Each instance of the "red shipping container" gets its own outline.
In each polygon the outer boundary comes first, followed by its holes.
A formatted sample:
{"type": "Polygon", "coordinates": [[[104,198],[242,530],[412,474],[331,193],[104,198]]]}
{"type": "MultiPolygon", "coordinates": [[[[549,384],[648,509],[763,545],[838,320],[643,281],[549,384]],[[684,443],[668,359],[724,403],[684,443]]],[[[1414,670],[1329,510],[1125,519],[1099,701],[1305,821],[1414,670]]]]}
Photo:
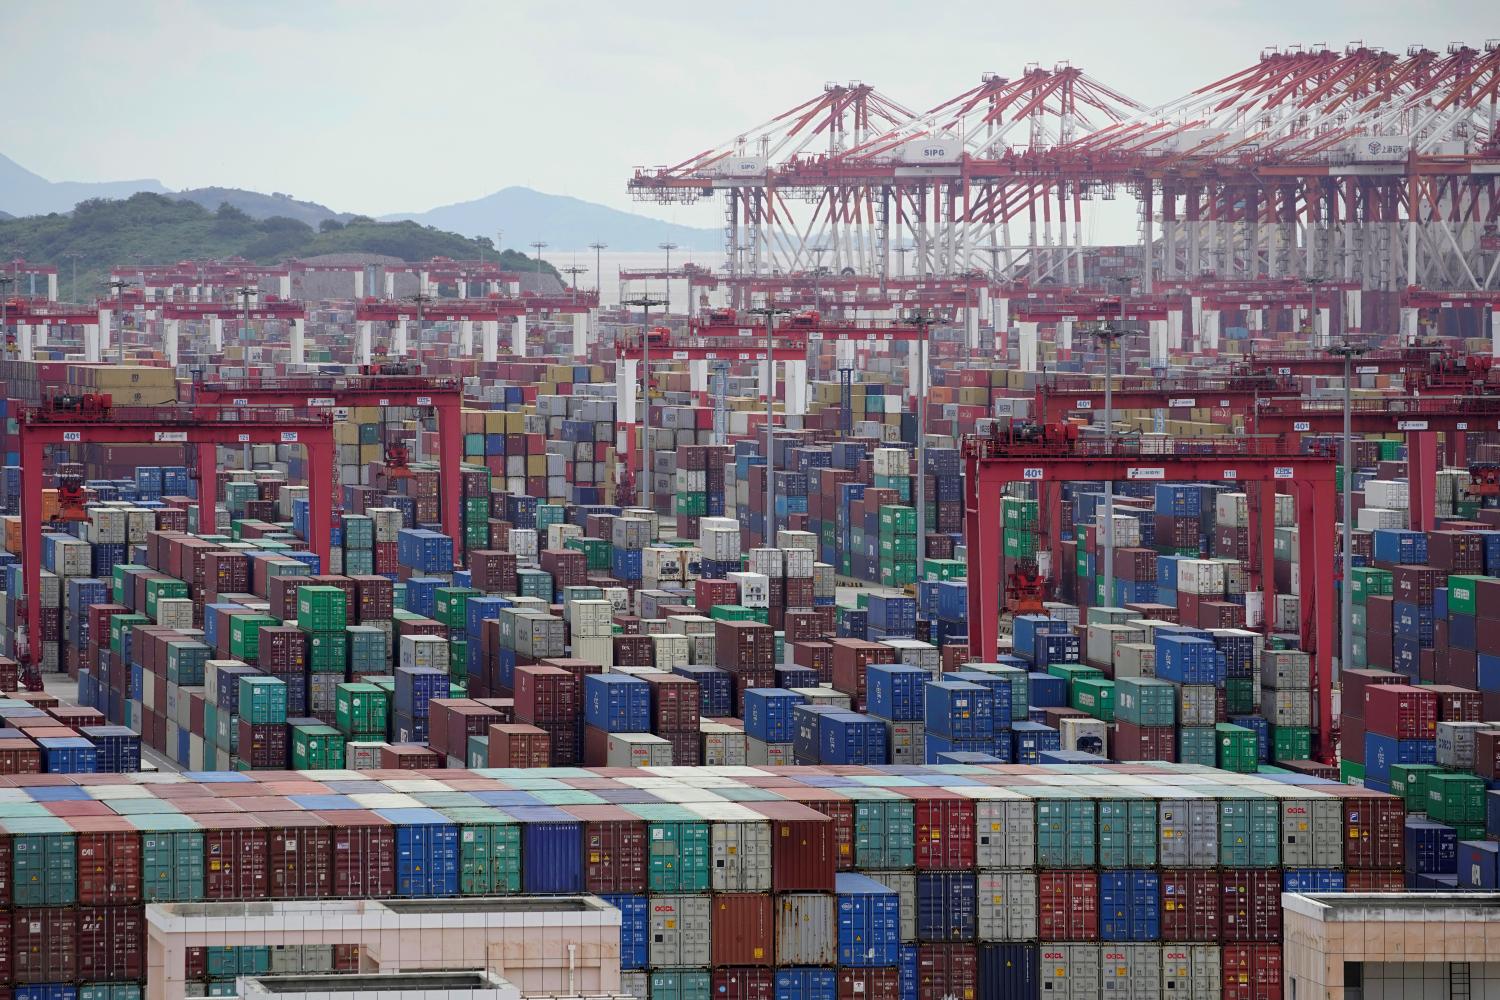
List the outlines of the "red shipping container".
{"type": "Polygon", "coordinates": [[[122,904],[139,902],[141,898],[142,854],[140,832],[122,818],[103,816],[81,816],[69,819],[70,824],[77,832],[77,855],[78,903],[83,904],[122,904]]]}
{"type": "Polygon", "coordinates": [[[973,800],[952,793],[934,789],[912,790],[900,789],[903,793],[915,800],[915,823],[916,829],[915,862],[918,870],[955,870],[972,868],[975,863],[975,809],[973,800]]]}
{"type": "Polygon", "coordinates": [[[1091,871],[1043,871],[1038,876],[1038,928],[1041,939],[1051,941],[1098,941],[1098,875],[1091,871]]]}
{"type": "Polygon", "coordinates": [[[714,894],[710,925],[712,966],[772,966],[774,959],[773,937],[774,921],[772,896],[768,893],[714,894]]]}
{"type": "Polygon", "coordinates": [[[1350,869],[1345,872],[1346,892],[1406,892],[1406,887],[1403,869],[1350,869]]]}
{"type": "Polygon", "coordinates": [[[1221,917],[1222,941],[1275,941],[1280,939],[1282,876],[1278,870],[1224,869],[1221,875],[1221,917]]]}
{"type": "Polygon", "coordinates": [[[215,814],[205,830],[205,900],[237,900],[266,898],[269,892],[268,867],[268,831],[264,824],[253,816],[242,814],[215,814]]]}
{"type": "Polygon", "coordinates": [[[711,984],[712,996],[717,1000],[775,1000],[774,969],[762,967],[733,967],[729,968],[715,968],[712,973],[711,984]]]}
{"type": "Polygon", "coordinates": [[[581,727],[576,720],[537,723],[537,727],[547,733],[550,752],[548,767],[566,767],[577,766],[582,763],[582,748],[581,727]]]}
{"type": "Polygon", "coordinates": [[[419,770],[440,769],[444,768],[444,758],[426,744],[401,743],[380,746],[380,767],[384,769],[405,770],[419,770]]]}
{"type": "Polygon", "coordinates": [[[550,737],[547,731],[538,727],[521,723],[509,724],[494,724],[489,727],[488,766],[493,767],[522,768],[549,767],[551,752],[550,737]]]}
{"type": "Polygon", "coordinates": [[[1429,690],[1406,684],[1369,686],[1366,690],[1363,715],[1365,731],[1399,739],[1435,739],[1437,716],[1437,695],[1429,690]]]}
{"type": "Polygon", "coordinates": [[[143,978],[145,943],[143,911],[138,906],[83,906],[77,910],[77,974],[79,979],[92,982],[114,982],[137,981],[143,978]]]}
{"type": "Polygon", "coordinates": [[[1352,786],[1319,787],[1344,799],[1344,842],[1345,864],[1346,869],[1366,868],[1389,869],[1404,866],[1404,836],[1405,808],[1403,800],[1391,795],[1352,786]]]}
{"type": "MultiPolygon", "coordinates": [[[[0,983],[9,983],[13,981],[12,938],[13,914],[8,911],[0,911],[0,983]]],[[[5,993],[9,994],[8,987],[5,993]]]]}
{"type": "Polygon", "coordinates": [[[304,812],[271,812],[258,816],[269,827],[268,858],[271,897],[281,899],[329,897],[333,889],[333,831],[330,825],[315,814],[304,812]]]}
{"type": "Polygon", "coordinates": [[[372,812],[361,810],[334,810],[320,815],[331,824],[331,852],[333,896],[340,898],[382,897],[394,894],[396,883],[396,858],[395,829],[389,822],[372,812]]]}
{"type": "Polygon", "coordinates": [[[1437,721],[1453,721],[1476,722],[1483,721],[1483,698],[1480,692],[1463,687],[1450,684],[1430,685],[1427,690],[1437,696],[1437,721]]]}
{"type": "Polygon", "coordinates": [[[578,805],[564,808],[583,823],[585,891],[597,893],[641,893],[646,891],[647,835],[645,821],[616,805],[578,805]]]}
{"type": "MultiPolygon", "coordinates": [[[[654,673],[641,676],[651,687],[652,732],[665,737],[675,733],[690,733],[695,735],[699,732],[701,696],[697,682],[683,676],[665,673],[654,673]]],[[[520,701],[518,692],[518,711],[520,701]]]]}
{"type": "Polygon", "coordinates": [[[1492,779],[1500,777],[1500,731],[1482,730],[1475,733],[1475,774],[1492,779]]]}
{"type": "Polygon", "coordinates": [[[1219,872],[1215,869],[1164,869],[1161,874],[1161,927],[1163,941],[1218,941],[1220,933],[1221,887],[1219,872]]]}
{"type": "Polygon", "coordinates": [[[900,970],[896,968],[850,968],[844,967],[837,970],[837,991],[836,1000],[901,1000],[900,970]]]}
{"type": "Polygon", "coordinates": [[[531,665],[515,667],[515,710],[517,720],[529,723],[542,723],[576,722],[582,716],[581,682],[575,675],[555,667],[531,665]]]}
{"type": "Polygon", "coordinates": [[[918,948],[917,974],[918,1000],[948,1000],[953,997],[962,1000],[975,1000],[979,997],[977,948],[972,944],[920,944],[918,948]]]}
{"type": "Polygon", "coordinates": [[[1283,979],[1281,946],[1276,944],[1226,944],[1221,950],[1222,1000],[1281,1000],[1283,992],[1283,979]]]}
{"type": "Polygon", "coordinates": [[[1110,730],[1110,744],[1109,755],[1115,759],[1125,761],[1139,761],[1152,760],[1175,761],[1177,757],[1176,729],[1172,726],[1148,727],[1125,722],[1117,722],[1110,730]]]}
{"type": "Polygon", "coordinates": [[[19,984],[71,982],[77,980],[78,910],[73,908],[22,908],[14,911],[11,926],[12,932],[11,963],[14,982],[19,984]]]}
{"type": "Polygon", "coordinates": [[[852,841],[853,819],[853,803],[846,799],[827,799],[817,802],[810,793],[805,802],[788,801],[784,802],[762,801],[744,803],[771,821],[772,885],[775,892],[833,892],[839,849],[852,841]],[[846,822],[850,842],[839,840],[840,822],[846,822]]]}

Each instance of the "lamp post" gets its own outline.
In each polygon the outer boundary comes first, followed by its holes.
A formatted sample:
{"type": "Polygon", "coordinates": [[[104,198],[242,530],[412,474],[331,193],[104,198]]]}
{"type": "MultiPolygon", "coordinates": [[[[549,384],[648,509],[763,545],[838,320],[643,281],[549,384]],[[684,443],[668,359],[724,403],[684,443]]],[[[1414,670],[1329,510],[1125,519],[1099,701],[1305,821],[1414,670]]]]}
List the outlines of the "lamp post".
{"type": "Polygon", "coordinates": [[[577,299],[577,283],[578,275],[585,273],[590,269],[575,264],[567,268],[562,269],[563,273],[568,274],[572,280],[571,283],[571,297],[575,303],[577,299]]]}
{"type": "Polygon", "coordinates": [[[624,305],[637,307],[643,310],[642,331],[642,433],[642,461],[641,468],[642,482],[637,492],[638,497],[646,502],[641,504],[654,512],[654,491],[652,487],[651,446],[649,418],[651,403],[650,393],[651,389],[649,373],[650,341],[649,310],[653,307],[666,304],[666,300],[645,295],[625,302],[624,305]]]}
{"type": "Polygon", "coordinates": [[[72,262],[72,271],[70,297],[73,302],[78,302],[77,291],[77,279],[78,259],[84,255],[79,251],[67,251],[64,256],[70,258],[72,262]]]}
{"type": "Polygon", "coordinates": [[[609,246],[600,240],[589,244],[589,248],[594,250],[596,255],[596,266],[595,270],[596,278],[596,296],[602,294],[602,251],[609,246]]]}
{"type": "Polygon", "coordinates": [[[749,309],[749,313],[764,317],[766,328],[766,344],[765,353],[766,375],[766,528],[763,541],[765,545],[772,545],[774,540],[775,516],[775,486],[774,477],[775,461],[773,444],[775,369],[773,350],[775,317],[790,312],[788,308],[780,307],[769,302],[765,306],[749,309]]]}
{"type": "Polygon", "coordinates": [[[538,278],[538,290],[540,293],[540,284],[542,272],[542,250],[550,245],[544,241],[533,241],[530,245],[536,251],[536,271],[538,278]]]}
{"type": "Polygon", "coordinates": [[[4,337],[8,341],[8,324],[7,311],[9,290],[15,283],[15,279],[7,275],[0,275],[0,337],[4,337]]]}
{"type": "Polygon", "coordinates": [[[123,291],[132,285],[130,281],[123,279],[115,279],[109,282],[109,287],[114,291],[116,298],[116,314],[118,330],[118,364],[124,366],[124,328],[123,305],[123,291]]]}
{"type": "MultiPolygon", "coordinates": [[[[424,308],[425,304],[433,301],[433,297],[424,292],[420,291],[409,298],[416,306],[416,322],[415,339],[417,343],[421,344],[424,322],[424,308]]],[[[409,350],[409,345],[402,346],[409,350]]]]}
{"type": "Polygon", "coordinates": [[[925,413],[927,406],[930,345],[930,330],[935,320],[930,313],[920,311],[907,316],[907,322],[918,327],[922,335],[918,342],[920,355],[917,361],[918,375],[916,398],[916,453],[915,500],[917,523],[915,558],[917,580],[923,580],[925,557],[925,536],[927,529],[925,483],[925,413]]]}
{"type": "MultiPolygon", "coordinates": [[[[250,299],[258,294],[258,287],[246,285],[236,289],[235,293],[241,301],[242,307],[242,319],[241,336],[242,350],[247,350],[250,338],[250,299]]],[[[243,448],[243,467],[246,472],[252,471],[253,465],[253,458],[252,445],[247,442],[243,448]]],[[[121,344],[123,356],[123,335],[121,344]]]]}
{"type": "MultiPolygon", "coordinates": [[[[1340,345],[1328,347],[1328,354],[1342,358],[1344,364],[1342,458],[1342,524],[1340,640],[1340,671],[1348,669],[1352,659],[1352,565],[1352,364],[1354,358],[1367,353],[1367,347],[1350,343],[1346,329],[1340,345]]],[[[1322,720],[1322,724],[1327,725],[1329,720],[1322,720]]]]}
{"type": "Polygon", "coordinates": [[[1318,288],[1327,279],[1321,276],[1309,276],[1303,280],[1309,286],[1311,300],[1308,330],[1316,342],[1318,334],[1319,317],[1317,301],[1318,288]]]}
{"type": "MultiPolygon", "coordinates": [[[[669,241],[658,244],[658,248],[665,252],[665,296],[667,301],[666,311],[669,315],[671,310],[670,295],[670,275],[671,267],[670,262],[671,252],[679,247],[677,243],[669,241]]],[[[691,313],[691,303],[689,303],[688,312],[691,313]]]]}
{"type": "MultiPolygon", "coordinates": [[[[1121,278],[1120,303],[1118,323],[1114,328],[1105,323],[1094,331],[1095,340],[1104,345],[1106,357],[1106,373],[1104,413],[1105,454],[1113,455],[1113,415],[1112,410],[1113,358],[1115,345],[1125,334],[1125,297],[1130,279],[1121,278]]],[[[1104,606],[1112,606],[1114,599],[1114,524],[1113,481],[1106,481],[1105,486],[1105,515],[1104,538],[1105,546],[1104,569],[1104,606]]]]}

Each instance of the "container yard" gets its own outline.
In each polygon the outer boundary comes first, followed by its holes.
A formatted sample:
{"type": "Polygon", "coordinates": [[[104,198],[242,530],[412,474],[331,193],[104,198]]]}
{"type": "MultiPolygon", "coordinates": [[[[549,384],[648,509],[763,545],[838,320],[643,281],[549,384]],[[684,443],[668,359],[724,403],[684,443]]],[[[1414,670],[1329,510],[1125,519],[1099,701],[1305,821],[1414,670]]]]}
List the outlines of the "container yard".
{"type": "Polygon", "coordinates": [[[729,144],[617,178],[642,203],[712,206],[725,243],[721,269],[673,260],[604,277],[536,258],[485,257],[121,255],[102,295],[61,297],[57,266],[15,255],[0,299],[0,1000],[159,1000],[267,995],[675,1000],[1467,1000],[1500,988],[1500,262],[1500,45],[1272,49],[1183,98],[1137,101],[1073,65],[1038,66],[909,105],[866,83],[833,84],[729,144]],[[1091,202],[1121,200],[1139,216],[1135,244],[1092,245],[1091,202]]]}

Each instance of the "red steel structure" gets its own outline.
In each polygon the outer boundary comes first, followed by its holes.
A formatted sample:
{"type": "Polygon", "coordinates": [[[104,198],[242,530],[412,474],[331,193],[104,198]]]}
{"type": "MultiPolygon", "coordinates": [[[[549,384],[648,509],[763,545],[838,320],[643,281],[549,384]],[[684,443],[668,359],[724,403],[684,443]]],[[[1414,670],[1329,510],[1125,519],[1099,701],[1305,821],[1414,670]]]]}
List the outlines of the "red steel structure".
{"type": "Polygon", "coordinates": [[[1334,762],[1331,671],[1334,629],[1335,526],[1338,518],[1334,459],[1329,455],[1255,453],[1243,445],[1212,440],[1180,441],[1177,453],[1146,454],[1131,450],[1129,442],[1115,441],[1113,454],[1106,454],[1101,443],[1076,443],[1062,447],[1030,446],[970,435],[964,440],[969,640],[970,656],[979,661],[991,661],[998,651],[999,620],[1003,597],[1001,504],[1006,485],[1020,481],[1038,484],[1044,509],[1055,509],[1062,482],[1077,481],[1231,482],[1256,485],[1263,492],[1251,533],[1265,536],[1259,552],[1267,606],[1274,605],[1271,536],[1274,526],[1268,494],[1279,489],[1295,495],[1298,509],[1300,560],[1304,569],[1301,608],[1302,648],[1312,651],[1317,705],[1314,744],[1316,757],[1325,762],[1334,762]]]}
{"type": "Polygon", "coordinates": [[[440,512],[444,534],[461,539],[462,381],[456,378],[409,375],[381,375],[339,376],[313,375],[255,379],[211,379],[193,384],[194,400],[217,406],[279,407],[296,411],[322,413],[330,420],[334,407],[392,407],[431,408],[436,412],[439,443],[440,512]]]}
{"type": "MultiPolygon", "coordinates": [[[[1118,378],[1112,389],[1112,404],[1116,410],[1145,409],[1217,408],[1246,416],[1254,414],[1258,400],[1274,396],[1298,394],[1299,389],[1290,379],[1270,376],[1229,376],[1224,378],[1192,377],[1166,379],[1118,378]]],[[[1043,423],[1052,423],[1074,413],[1094,413],[1103,409],[1105,389],[1086,376],[1053,376],[1038,382],[1035,393],[1036,419],[1043,423]]]]}
{"type": "Polygon", "coordinates": [[[22,549],[26,634],[25,680],[29,690],[42,689],[40,654],[42,518],[44,451],[49,446],[100,444],[173,443],[196,445],[200,491],[198,500],[200,524],[214,524],[217,446],[240,447],[249,444],[299,445],[306,448],[309,474],[309,545],[324,567],[329,566],[333,504],[334,442],[330,415],[294,409],[238,408],[205,406],[112,408],[106,403],[101,407],[72,409],[49,405],[26,409],[20,417],[22,549]]]}

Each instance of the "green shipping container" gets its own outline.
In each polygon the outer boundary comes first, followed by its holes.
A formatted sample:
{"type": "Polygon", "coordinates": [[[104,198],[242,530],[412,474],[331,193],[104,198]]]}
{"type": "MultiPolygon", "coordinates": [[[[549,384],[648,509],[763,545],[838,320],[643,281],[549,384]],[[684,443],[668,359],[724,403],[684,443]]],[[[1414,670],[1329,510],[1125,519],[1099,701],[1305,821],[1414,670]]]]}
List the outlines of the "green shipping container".
{"type": "Polygon", "coordinates": [[[268,615],[258,614],[235,614],[230,617],[230,646],[231,656],[247,663],[255,663],[258,659],[258,635],[260,628],[279,625],[278,620],[268,615]]]}
{"type": "Polygon", "coordinates": [[[1353,567],[1352,574],[1351,597],[1355,603],[1364,604],[1369,596],[1391,595],[1393,591],[1393,573],[1389,570],[1372,567],[1353,567]]]}
{"type": "Polygon", "coordinates": [[[292,727],[291,743],[293,770],[320,770],[341,769],[345,768],[345,736],[333,726],[302,724],[292,727]]]}
{"type": "Polygon", "coordinates": [[[308,665],[311,672],[329,674],[341,674],[345,672],[348,660],[348,633],[344,630],[311,633],[308,645],[308,665]]]}
{"type": "Polygon", "coordinates": [[[1340,763],[1340,781],[1345,784],[1358,785],[1363,785],[1365,773],[1365,768],[1362,762],[1343,760],[1340,763]]]}
{"type": "Polygon", "coordinates": [[[648,873],[648,891],[653,892],[708,892],[710,884],[710,833],[707,821],[679,819],[687,811],[675,806],[634,805],[625,807],[648,822],[647,836],[649,852],[648,873]]]}
{"type": "Polygon", "coordinates": [[[1486,577],[1467,575],[1450,575],[1447,579],[1449,613],[1472,616],[1476,614],[1476,593],[1478,583],[1486,577]]]}
{"type": "Polygon", "coordinates": [[[649,995],[652,1000],[711,1000],[712,994],[710,972],[705,969],[677,969],[658,969],[651,972],[649,979],[649,995]]]}
{"type": "Polygon", "coordinates": [[[1098,802],[1098,862],[1101,867],[1118,868],[1149,868],[1157,865],[1158,804],[1154,799],[1105,799],[1098,802]]]}
{"type": "Polygon", "coordinates": [[[1104,678],[1080,678],[1070,684],[1070,703],[1073,708],[1086,712],[1095,718],[1107,723],[1115,721],[1115,682],[1104,678]]]}
{"type": "Polygon", "coordinates": [[[914,815],[914,802],[908,799],[862,798],[855,801],[855,823],[854,864],[859,869],[904,869],[913,867],[915,834],[914,815]]]}
{"type": "Polygon", "coordinates": [[[466,614],[466,605],[471,596],[479,596],[480,592],[474,588],[456,587],[439,587],[434,592],[434,619],[449,629],[463,630],[467,627],[466,614]]]}
{"type": "Polygon", "coordinates": [[[1224,770],[1245,773],[1254,773],[1258,765],[1258,743],[1256,735],[1252,730],[1228,723],[1219,723],[1215,727],[1219,767],[1224,770]]]}
{"type": "Polygon", "coordinates": [[[943,559],[929,559],[925,563],[925,578],[930,581],[950,581],[966,579],[967,565],[966,561],[943,559]]]}
{"type": "Polygon", "coordinates": [[[1034,530],[1039,522],[1039,506],[1038,501],[1005,496],[1002,500],[1002,524],[1007,531],[1011,529],[1034,530]]]}
{"type": "Polygon", "coordinates": [[[255,725],[285,723],[287,718],[287,691],[285,683],[279,679],[271,676],[247,675],[238,678],[238,705],[239,717],[255,725]]]}
{"type": "Polygon", "coordinates": [[[12,834],[13,904],[20,907],[67,906],[77,903],[76,838],[60,820],[50,817],[4,819],[3,827],[12,834]]]}
{"type": "Polygon", "coordinates": [[[147,902],[160,901],[195,901],[204,898],[204,834],[195,822],[185,816],[169,814],[130,816],[130,822],[141,830],[143,899],[147,902]]]}
{"type": "Polygon", "coordinates": [[[348,626],[347,596],[341,588],[330,586],[302,586],[297,588],[297,625],[307,632],[319,632],[341,630],[348,626]]]}
{"type": "Polygon", "coordinates": [[[885,537],[889,535],[915,535],[916,529],[916,522],[915,511],[910,507],[899,505],[882,505],[879,509],[881,536],[885,537]]]}
{"type": "Polygon", "coordinates": [[[187,584],[183,581],[169,578],[154,578],[146,580],[146,602],[145,613],[154,620],[158,614],[158,601],[162,598],[185,598],[189,596],[187,584]]]}
{"type": "Polygon", "coordinates": [[[1447,824],[1482,824],[1485,819],[1485,784],[1479,777],[1467,774],[1442,773],[1428,775],[1425,782],[1427,807],[1426,811],[1431,819],[1447,824]]]}
{"type": "MultiPolygon", "coordinates": [[[[1252,867],[1274,867],[1279,864],[1281,835],[1280,826],[1281,799],[1246,793],[1223,798],[1219,804],[1219,820],[1220,864],[1225,867],[1241,868],[1252,867]]],[[[1249,734],[1253,746],[1255,738],[1253,733],[1240,727],[1229,726],[1249,734]]],[[[1220,724],[1219,729],[1227,728],[1225,724],[1220,724]]]]}
{"type": "Polygon", "coordinates": [[[1390,789],[1392,793],[1403,798],[1407,811],[1414,813],[1425,813],[1428,807],[1427,784],[1430,777],[1447,773],[1445,769],[1435,764],[1392,764],[1390,768],[1390,789]]]}
{"type": "Polygon", "coordinates": [[[1259,707],[1259,689],[1255,678],[1251,677],[1225,678],[1224,688],[1225,692],[1226,712],[1230,715],[1255,714],[1259,707]]]}
{"type": "Polygon", "coordinates": [[[1311,758],[1311,731],[1309,727],[1272,726],[1271,731],[1272,740],[1271,753],[1272,759],[1278,761],[1307,760],[1311,758]]]}
{"type": "Polygon", "coordinates": [[[1178,729],[1178,760],[1182,763],[1198,764],[1210,767],[1217,766],[1218,752],[1215,728],[1210,726],[1184,727],[1178,729]]]}
{"type": "Polygon", "coordinates": [[[478,808],[454,808],[442,810],[448,818],[459,825],[460,866],[459,883],[460,893],[467,895],[517,894],[521,887],[521,870],[520,827],[497,810],[478,808]]]}
{"type": "Polygon", "coordinates": [[[674,511],[677,515],[694,516],[705,516],[707,512],[707,494],[700,492],[682,492],[674,495],[674,511]]]}
{"type": "Polygon", "coordinates": [[[1096,864],[1096,804],[1093,800],[1068,797],[1040,798],[1036,801],[1037,831],[1037,865],[1042,868],[1090,867],[1096,864]]]}
{"type": "Polygon", "coordinates": [[[1070,691],[1073,685],[1078,681],[1088,679],[1101,679],[1105,676],[1099,668],[1087,665],[1075,663],[1050,663],[1046,670],[1048,674],[1062,678],[1068,682],[1070,691]]]}
{"type": "Polygon", "coordinates": [[[1003,553],[1006,557],[1016,559],[1030,559],[1035,557],[1037,553],[1037,536],[1035,532],[1018,530],[1006,529],[1003,535],[1003,553]]]}
{"type": "Polygon", "coordinates": [[[1115,719],[1139,726],[1174,726],[1176,719],[1176,687],[1169,682],[1153,678],[1117,678],[1115,682],[1115,719]]]}

